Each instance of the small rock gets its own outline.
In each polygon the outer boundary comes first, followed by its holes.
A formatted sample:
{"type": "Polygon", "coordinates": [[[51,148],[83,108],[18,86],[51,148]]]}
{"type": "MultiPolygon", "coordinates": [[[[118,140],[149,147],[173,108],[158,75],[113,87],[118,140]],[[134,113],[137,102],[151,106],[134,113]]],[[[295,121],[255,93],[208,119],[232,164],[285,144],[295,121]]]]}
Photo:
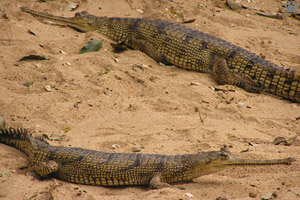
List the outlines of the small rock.
{"type": "Polygon", "coordinates": [[[201,84],[197,82],[191,82],[191,85],[198,86],[201,84]]]}
{"type": "Polygon", "coordinates": [[[113,149],[120,148],[120,145],[116,144],[113,144],[112,147],[113,149]]]}
{"type": "Polygon", "coordinates": [[[132,152],[141,152],[142,149],[140,148],[134,147],[132,150],[132,152]]]}
{"type": "Polygon", "coordinates": [[[117,58],[113,58],[113,60],[117,63],[119,63],[119,60],[117,58]]]}
{"type": "Polygon", "coordinates": [[[144,11],[140,9],[136,9],[136,11],[142,14],[144,13],[144,11]]]}
{"type": "Polygon", "coordinates": [[[62,50],[59,50],[60,53],[67,55],[67,53],[62,50]]]}
{"type": "Polygon", "coordinates": [[[253,192],[250,192],[249,195],[249,197],[254,198],[256,198],[257,194],[253,192]]]}
{"type": "Polygon", "coordinates": [[[190,198],[191,198],[195,197],[190,193],[185,193],[186,196],[190,198]]]}
{"type": "Polygon", "coordinates": [[[71,66],[71,63],[69,62],[64,63],[69,66],[71,66]]]}
{"type": "Polygon", "coordinates": [[[47,92],[51,92],[52,90],[50,85],[47,85],[44,87],[47,92]]]}
{"type": "Polygon", "coordinates": [[[244,103],[242,102],[238,102],[237,105],[238,108],[240,108],[244,107],[244,103]]]}

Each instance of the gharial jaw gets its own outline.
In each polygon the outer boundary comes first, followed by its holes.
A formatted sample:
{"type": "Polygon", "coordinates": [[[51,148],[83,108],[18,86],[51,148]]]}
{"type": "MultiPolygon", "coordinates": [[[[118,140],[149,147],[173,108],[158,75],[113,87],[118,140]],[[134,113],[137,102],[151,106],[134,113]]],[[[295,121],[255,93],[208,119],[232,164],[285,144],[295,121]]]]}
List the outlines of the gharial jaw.
{"type": "Polygon", "coordinates": [[[100,28],[102,22],[98,19],[104,19],[101,21],[105,21],[106,17],[97,17],[89,14],[85,11],[79,12],[76,13],[74,17],[69,17],[71,18],[56,16],[52,15],[35,11],[30,9],[26,7],[20,7],[21,11],[25,12],[30,14],[38,19],[43,22],[48,21],[56,23],[60,25],[66,25],[74,28],[82,32],[85,32],[94,31],[100,28]]]}
{"type": "Polygon", "coordinates": [[[228,168],[236,166],[236,167],[241,166],[246,166],[267,165],[289,165],[296,160],[293,158],[278,159],[264,160],[257,160],[245,159],[233,158],[228,150],[221,149],[221,151],[218,151],[208,152],[204,159],[202,154],[200,153],[196,154],[195,158],[194,159],[194,170],[198,172],[198,176],[201,176],[207,174],[211,174],[228,168]],[[199,159],[197,159],[197,156],[199,156],[199,159]]]}

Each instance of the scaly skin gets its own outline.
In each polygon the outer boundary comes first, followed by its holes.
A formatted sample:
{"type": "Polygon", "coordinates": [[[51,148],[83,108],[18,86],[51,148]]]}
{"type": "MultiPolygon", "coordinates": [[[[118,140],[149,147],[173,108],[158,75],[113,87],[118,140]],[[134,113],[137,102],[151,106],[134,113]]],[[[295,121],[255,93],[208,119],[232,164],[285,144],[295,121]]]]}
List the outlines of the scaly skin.
{"type": "Polygon", "coordinates": [[[22,6],[21,10],[43,21],[51,21],[56,23],[70,26],[83,32],[94,31],[104,35],[117,42],[139,50],[145,53],[158,62],[162,62],[166,64],[170,64],[187,69],[208,73],[212,73],[218,83],[234,85],[245,89],[246,91],[258,93],[262,90],[290,100],[296,102],[300,102],[300,76],[267,61],[248,51],[216,37],[176,24],[164,21],[132,18],[116,18],[98,17],[91,15],[84,11],[76,14],[74,18],[68,18],[51,15],[31,10],[22,6]]]}
{"type": "Polygon", "coordinates": [[[29,158],[29,163],[32,169],[39,175],[43,177],[47,176],[57,178],[69,182],[89,185],[110,186],[133,185],[149,185],[153,188],[157,188],[168,187],[170,182],[185,181],[192,180],[203,175],[210,174],[231,167],[253,165],[277,165],[284,164],[289,165],[296,159],[290,158],[285,159],[263,160],[256,160],[238,159],[231,157],[230,153],[225,149],[221,149],[221,151],[201,152],[195,154],[173,155],[148,154],[126,153],[111,153],[71,147],[65,147],[51,146],[44,140],[38,137],[34,137],[30,134],[28,134],[26,129],[2,129],[0,132],[0,142],[17,148],[24,152],[29,158]]]}

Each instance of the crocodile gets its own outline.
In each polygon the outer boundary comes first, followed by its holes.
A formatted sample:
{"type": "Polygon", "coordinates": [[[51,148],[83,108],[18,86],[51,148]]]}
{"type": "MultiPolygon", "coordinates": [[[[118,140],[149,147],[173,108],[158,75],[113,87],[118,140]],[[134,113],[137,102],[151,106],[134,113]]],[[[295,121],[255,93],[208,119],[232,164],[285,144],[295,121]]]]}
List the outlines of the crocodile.
{"type": "Polygon", "coordinates": [[[292,158],[267,160],[254,160],[233,158],[227,148],[223,148],[219,151],[201,152],[194,154],[172,155],[132,153],[110,153],[74,147],[52,146],[47,141],[40,137],[35,137],[25,129],[19,128],[20,129],[9,128],[0,130],[0,142],[14,147],[24,152],[28,157],[29,165],[34,172],[41,177],[55,178],[72,183],[103,186],[144,185],[148,185],[152,188],[157,189],[170,186],[168,183],[185,181],[189,181],[204,175],[210,174],[232,167],[253,165],[279,165],[284,164],[289,165],[296,159],[292,158]]]}
{"type": "Polygon", "coordinates": [[[21,7],[21,11],[26,12],[43,22],[47,21],[62,25],[66,25],[76,29],[82,32],[94,31],[103,35],[118,43],[143,52],[158,62],[166,64],[171,64],[189,70],[193,70],[205,73],[211,73],[215,79],[220,84],[225,84],[234,85],[252,93],[259,93],[264,91],[295,102],[300,102],[300,75],[294,71],[282,68],[238,46],[232,44],[226,41],[208,34],[177,24],[165,21],[140,18],[99,17],[89,14],[85,11],[76,13],[74,17],[62,17],[34,11],[26,7],[21,7]]]}

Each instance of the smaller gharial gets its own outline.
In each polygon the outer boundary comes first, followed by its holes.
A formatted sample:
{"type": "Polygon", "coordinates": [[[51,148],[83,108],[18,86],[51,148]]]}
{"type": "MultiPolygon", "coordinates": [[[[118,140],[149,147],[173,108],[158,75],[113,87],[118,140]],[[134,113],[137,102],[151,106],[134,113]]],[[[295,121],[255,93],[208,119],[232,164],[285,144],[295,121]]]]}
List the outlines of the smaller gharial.
{"type": "Polygon", "coordinates": [[[107,186],[138,185],[150,185],[151,188],[157,189],[170,186],[168,183],[182,181],[189,181],[201,176],[214,173],[231,167],[242,166],[265,165],[280,165],[284,164],[289,165],[296,159],[291,158],[267,160],[254,160],[233,158],[227,149],[223,147],[220,151],[200,152],[195,154],[173,155],[150,154],[132,153],[111,153],[72,147],[51,146],[47,141],[39,137],[34,137],[28,133],[26,129],[16,129],[10,128],[8,129],[1,129],[0,134],[0,142],[17,148],[22,151],[28,156],[29,165],[40,177],[52,177],[73,183],[90,185],[107,186]]]}

